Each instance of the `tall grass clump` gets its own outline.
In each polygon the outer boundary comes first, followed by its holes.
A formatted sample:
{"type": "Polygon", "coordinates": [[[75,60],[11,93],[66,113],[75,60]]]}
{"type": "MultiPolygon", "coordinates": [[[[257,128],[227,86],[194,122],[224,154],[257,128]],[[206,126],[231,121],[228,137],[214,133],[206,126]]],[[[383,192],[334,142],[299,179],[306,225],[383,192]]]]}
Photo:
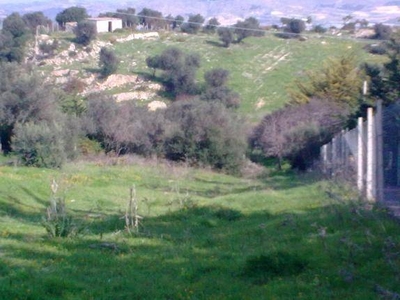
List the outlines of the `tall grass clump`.
{"type": "Polygon", "coordinates": [[[57,197],[58,186],[57,181],[53,180],[51,187],[50,207],[47,207],[45,218],[43,216],[42,225],[46,230],[49,237],[53,238],[58,237],[71,237],[75,236],[81,232],[82,228],[76,225],[71,216],[68,215],[65,204],[65,199],[61,197],[57,197]]]}

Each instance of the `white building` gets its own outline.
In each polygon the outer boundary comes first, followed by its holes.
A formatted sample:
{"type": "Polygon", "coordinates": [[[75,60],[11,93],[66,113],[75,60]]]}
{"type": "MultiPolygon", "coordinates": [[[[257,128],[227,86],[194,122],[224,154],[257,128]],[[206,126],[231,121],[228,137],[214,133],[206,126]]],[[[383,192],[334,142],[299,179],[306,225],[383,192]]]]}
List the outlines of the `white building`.
{"type": "Polygon", "coordinates": [[[98,17],[96,18],[88,18],[87,21],[95,24],[98,33],[108,32],[112,32],[117,29],[122,29],[122,19],[105,17],[98,17]]]}

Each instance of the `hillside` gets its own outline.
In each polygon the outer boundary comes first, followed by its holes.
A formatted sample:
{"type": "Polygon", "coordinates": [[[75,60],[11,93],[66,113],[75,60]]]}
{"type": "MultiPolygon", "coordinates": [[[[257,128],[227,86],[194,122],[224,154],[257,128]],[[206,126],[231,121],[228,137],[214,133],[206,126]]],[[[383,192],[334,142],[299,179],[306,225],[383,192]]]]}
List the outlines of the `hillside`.
{"type": "Polygon", "coordinates": [[[221,46],[216,35],[208,35],[204,34],[192,35],[170,32],[162,32],[156,35],[137,33],[117,33],[100,35],[98,41],[88,50],[77,48],[70,42],[71,36],[61,34],[58,38],[61,42],[58,58],[41,61],[41,68],[46,75],[62,84],[71,76],[82,78],[93,89],[106,89],[109,94],[120,94],[121,99],[135,99],[144,104],[154,101],[168,102],[160,91],[161,86],[157,82],[153,82],[148,78],[153,72],[147,68],[145,61],[148,56],[159,54],[167,47],[175,46],[187,52],[194,52],[201,55],[201,67],[198,77],[199,82],[203,82],[203,73],[215,67],[224,68],[230,72],[229,86],[241,95],[242,100],[239,111],[253,119],[258,120],[266,113],[281,107],[288,101],[287,89],[292,85],[295,79],[301,79],[307,71],[319,69],[330,58],[351,53],[355,53],[359,60],[372,62],[382,60],[381,57],[368,54],[362,49],[366,42],[347,38],[310,36],[306,41],[280,39],[269,33],[263,38],[249,38],[240,44],[235,44],[227,49],[221,46]],[[117,74],[140,76],[136,83],[136,77],[120,78],[113,81],[114,87],[107,83],[101,87],[102,83],[95,83],[96,71],[98,67],[98,52],[102,46],[113,48],[121,61],[117,74]],[[122,85],[124,80],[131,80],[130,84],[122,85]],[[141,82],[145,79],[151,81],[141,82]]]}

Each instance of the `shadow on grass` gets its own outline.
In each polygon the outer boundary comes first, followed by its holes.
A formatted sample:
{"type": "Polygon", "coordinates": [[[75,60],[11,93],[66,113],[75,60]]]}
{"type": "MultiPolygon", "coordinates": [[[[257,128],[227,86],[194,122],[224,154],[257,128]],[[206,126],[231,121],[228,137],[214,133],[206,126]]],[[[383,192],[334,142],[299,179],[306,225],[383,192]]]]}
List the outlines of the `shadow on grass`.
{"type": "MultiPolygon", "coordinates": [[[[354,207],[347,205],[331,204],[324,207],[306,209],[301,213],[270,214],[267,210],[245,215],[236,210],[220,206],[189,206],[162,216],[145,218],[139,233],[130,235],[122,231],[116,235],[107,235],[102,238],[93,234],[73,239],[36,240],[29,244],[8,243],[0,247],[2,276],[0,280],[0,289],[2,297],[41,299],[61,298],[144,299],[246,299],[264,299],[265,295],[295,299],[300,292],[307,299],[329,298],[332,293],[347,296],[363,297],[370,298],[376,297],[370,285],[378,284],[398,291],[399,281],[396,269],[384,263],[387,252],[382,254],[382,249],[388,249],[386,237],[398,234],[399,225],[380,216],[378,212],[363,210],[353,211],[354,207]],[[386,275],[373,277],[368,266],[386,275]],[[276,268],[266,276],[262,265],[276,268]],[[347,277],[341,274],[357,276],[349,285],[347,277]],[[99,247],[105,243],[115,244],[113,248],[99,247]],[[324,279],[315,285],[315,278],[324,279]],[[378,214],[378,218],[372,218],[372,214],[378,214]],[[356,291],[361,294],[352,295],[356,291]]],[[[105,232],[114,230],[117,222],[123,231],[124,222],[118,223],[119,216],[110,214],[109,218],[86,224],[105,232]]],[[[391,263],[400,264],[400,257],[391,257],[391,263]]],[[[394,253],[400,249],[400,243],[396,244],[390,251],[394,253]]],[[[24,237],[19,235],[9,237],[20,241],[24,237]]]]}
{"type": "Polygon", "coordinates": [[[226,47],[225,47],[223,43],[215,41],[210,40],[206,40],[206,43],[212,46],[218,47],[221,48],[228,48],[226,47]]]}
{"type": "Polygon", "coordinates": [[[98,74],[100,76],[101,69],[99,68],[87,67],[82,69],[86,70],[84,71],[94,74],[98,74]]]}

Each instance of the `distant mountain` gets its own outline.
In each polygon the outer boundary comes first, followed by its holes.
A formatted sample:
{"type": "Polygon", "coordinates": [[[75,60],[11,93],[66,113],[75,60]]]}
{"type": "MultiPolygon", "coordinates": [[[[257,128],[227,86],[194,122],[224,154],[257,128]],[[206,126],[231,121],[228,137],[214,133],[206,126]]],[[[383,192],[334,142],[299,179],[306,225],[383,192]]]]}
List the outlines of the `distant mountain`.
{"type": "Polygon", "coordinates": [[[352,15],[354,19],[366,19],[372,23],[394,23],[400,16],[400,0],[365,0],[361,1],[357,0],[287,0],[283,2],[272,0],[173,0],[134,0],[118,1],[117,5],[115,0],[68,0],[61,2],[50,0],[38,0],[34,2],[26,0],[8,0],[0,0],[0,15],[4,16],[16,11],[23,13],[35,11],[42,11],[51,18],[55,18],[56,14],[65,8],[76,5],[86,7],[91,16],[97,16],[100,12],[114,11],[118,8],[134,7],[138,11],[145,7],[159,10],[165,15],[170,14],[174,16],[180,14],[186,17],[191,14],[199,13],[209,18],[217,16],[222,24],[233,24],[238,19],[254,16],[259,19],[262,24],[278,24],[281,17],[288,17],[305,18],[310,15],[316,24],[335,25],[341,24],[343,16],[352,15]]]}

